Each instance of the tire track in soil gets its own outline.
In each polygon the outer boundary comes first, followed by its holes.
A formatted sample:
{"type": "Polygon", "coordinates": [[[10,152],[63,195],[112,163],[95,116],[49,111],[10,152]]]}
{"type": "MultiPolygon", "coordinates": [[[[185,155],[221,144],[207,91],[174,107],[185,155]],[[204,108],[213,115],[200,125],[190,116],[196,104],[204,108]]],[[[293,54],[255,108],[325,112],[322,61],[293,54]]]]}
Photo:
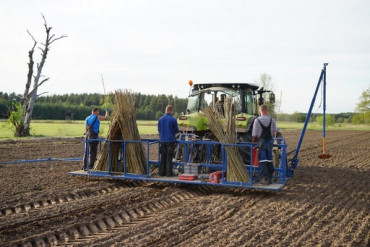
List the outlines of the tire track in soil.
{"type": "MultiPolygon", "coordinates": [[[[182,223],[177,222],[177,215],[175,215],[171,221],[168,217],[172,216],[174,210],[179,210],[184,211],[186,207],[193,207],[195,203],[203,197],[198,195],[192,200],[185,203],[181,203],[162,212],[157,213],[152,217],[155,217],[155,221],[142,222],[145,225],[140,225],[140,232],[135,232],[133,233],[129,232],[124,235],[121,234],[109,239],[108,242],[99,243],[97,246],[111,244],[116,242],[120,242],[120,244],[130,245],[130,243],[135,243],[135,245],[147,245],[147,243],[141,243],[147,238],[151,238],[147,241],[155,243],[152,238],[154,233],[157,237],[159,233],[158,231],[154,232],[155,229],[161,227],[161,231],[168,228],[174,228],[181,227],[182,223]]],[[[162,238],[167,239],[168,231],[167,229],[167,234],[162,238]]],[[[161,241],[162,237],[160,237],[158,243],[161,241]]]]}
{"type": "MultiPolygon", "coordinates": [[[[193,210],[196,205],[192,205],[195,203],[201,203],[203,199],[209,200],[209,197],[197,196],[194,201],[184,204],[180,204],[176,207],[172,207],[167,210],[164,215],[162,211],[157,217],[155,222],[145,222],[146,225],[140,227],[140,234],[135,233],[127,238],[121,235],[109,239],[109,242],[107,242],[96,244],[97,246],[111,244],[119,241],[122,246],[124,240],[124,245],[128,245],[131,243],[135,243],[135,245],[150,246],[159,244],[166,240],[166,245],[170,239],[167,235],[176,231],[176,236],[182,235],[184,234],[178,233],[179,229],[184,229],[180,232],[186,232],[193,228],[194,222],[189,222],[192,224],[184,224],[184,222],[180,220],[177,211],[174,212],[175,209],[180,210],[180,212],[189,211],[193,210]],[[157,231],[153,232],[157,227],[161,227],[160,232],[157,231]],[[153,234],[158,237],[153,240],[153,234]],[[174,218],[171,220],[167,219],[169,218],[174,218]],[[190,210],[186,209],[190,207],[190,210]],[[173,213],[175,215],[172,217],[173,213]]],[[[186,218],[181,212],[180,214],[185,222],[192,218],[192,214],[186,218]]],[[[200,224],[207,222],[210,220],[214,219],[214,216],[210,219],[203,219],[201,223],[195,225],[195,229],[200,224]]],[[[229,203],[231,199],[227,199],[229,200],[223,202],[222,204],[229,203]]],[[[175,241],[178,241],[177,236],[175,241]]],[[[217,200],[217,196],[215,200],[217,200]]]]}
{"type": "MultiPolygon", "coordinates": [[[[3,221],[0,230],[0,235],[7,236],[7,238],[0,241],[6,242],[16,241],[19,239],[24,239],[32,238],[29,233],[33,234],[33,236],[37,236],[46,232],[56,231],[59,229],[63,229],[76,223],[76,219],[81,219],[78,221],[86,222],[90,218],[97,217],[101,214],[105,215],[112,211],[121,209],[126,203],[123,203],[128,200],[128,202],[141,200],[153,192],[146,190],[141,187],[135,187],[138,189],[130,188],[123,195],[120,191],[111,193],[104,196],[90,198],[90,200],[85,200],[68,203],[65,205],[55,205],[56,207],[45,208],[40,211],[31,212],[20,216],[14,215],[14,219],[10,218],[8,223],[3,221]],[[18,239],[12,239],[15,235],[18,239]]],[[[158,195],[156,191],[153,195],[158,195]]]]}
{"type": "Polygon", "coordinates": [[[105,187],[98,190],[94,190],[90,188],[86,188],[81,190],[71,192],[63,195],[59,195],[48,199],[40,200],[32,202],[24,203],[11,207],[0,209],[0,217],[15,214],[23,213],[31,211],[37,209],[39,210],[45,207],[51,206],[67,202],[75,201],[101,195],[112,192],[115,192],[128,187],[139,186],[139,184],[131,182],[132,183],[123,183],[114,185],[110,185],[105,187]]]}
{"type": "Polygon", "coordinates": [[[130,223],[127,228],[124,226],[109,232],[101,238],[96,238],[88,243],[91,246],[106,246],[116,242],[120,242],[120,245],[127,245],[130,243],[135,243],[135,246],[139,245],[137,241],[131,239],[143,239],[139,237],[143,235],[148,236],[147,232],[153,234],[153,230],[156,226],[163,225],[165,221],[160,220],[161,217],[166,217],[168,211],[174,208],[180,207],[180,206],[192,204],[194,202],[199,198],[200,194],[196,192],[187,192],[187,194],[178,194],[166,202],[161,200],[157,202],[153,205],[150,204],[147,206],[150,211],[146,216],[142,218],[138,218],[135,222],[130,223]],[[157,204],[160,205],[164,205],[164,207],[158,208],[162,210],[159,210],[154,206],[157,204]],[[135,227],[140,229],[140,231],[136,231],[135,227]],[[129,233],[130,235],[125,238],[129,233]]]}
{"type": "Polygon", "coordinates": [[[179,221],[175,221],[172,225],[173,220],[170,222],[168,227],[163,229],[164,233],[158,236],[154,241],[152,240],[142,246],[155,246],[159,244],[164,244],[172,246],[174,245],[178,245],[185,241],[187,236],[195,237],[198,233],[207,228],[212,224],[216,224],[221,222],[231,217],[236,213],[237,209],[228,207],[223,209],[217,210],[217,213],[213,214],[212,217],[207,218],[203,218],[195,223],[190,224],[186,224],[183,228],[183,222],[179,221]],[[172,229],[180,228],[182,226],[182,230],[176,230],[176,236],[167,238],[165,237],[168,233],[172,232],[172,229]]]}
{"type": "MultiPolygon", "coordinates": [[[[184,242],[191,238],[196,239],[198,243],[202,243],[203,239],[197,237],[200,235],[204,237],[206,235],[202,233],[209,228],[213,228],[218,225],[222,225],[222,222],[226,221],[233,217],[243,208],[256,204],[258,201],[263,199],[262,197],[258,200],[248,201],[248,198],[244,197],[235,198],[231,197],[229,201],[232,200],[232,204],[230,206],[227,202],[228,207],[225,212],[219,213],[220,217],[214,217],[214,220],[209,221],[198,225],[185,231],[181,231],[176,234],[178,235],[173,237],[165,243],[172,246],[184,244],[186,246],[184,242]],[[178,238],[179,234],[181,237],[181,239],[178,238]]],[[[222,203],[225,204],[227,203],[222,203]]]]}
{"type": "Polygon", "coordinates": [[[158,201],[136,208],[132,208],[114,215],[102,217],[85,224],[80,224],[78,223],[67,227],[63,230],[52,233],[47,233],[29,237],[25,239],[14,242],[12,245],[19,246],[50,246],[70,244],[80,244],[86,241],[91,241],[105,235],[110,234],[109,232],[113,230],[115,231],[122,228],[127,228],[127,226],[136,224],[142,220],[149,218],[151,212],[162,210],[171,205],[171,203],[178,203],[192,198],[196,198],[196,193],[187,192],[180,195],[172,195],[164,200],[168,202],[158,201]]]}

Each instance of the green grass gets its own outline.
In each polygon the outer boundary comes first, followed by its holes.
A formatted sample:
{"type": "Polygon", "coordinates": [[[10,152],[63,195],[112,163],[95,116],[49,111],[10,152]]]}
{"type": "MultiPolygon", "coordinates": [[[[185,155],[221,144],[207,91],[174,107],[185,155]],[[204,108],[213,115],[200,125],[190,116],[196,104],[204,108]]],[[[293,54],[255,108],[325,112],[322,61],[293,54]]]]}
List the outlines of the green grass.
{"type": "MultiPolygon", "coordinates": [[[[69,123],[63,120],[33,120],[31,123],[31,131],[32,137],[83,137],[84,131],[84,121],[76,121],[69,123]]],[[[138,121],[138,126],[140,134],[157,134],[157,130],[156,121],[138,121]]],[[[0,121],[0,139],[13,139],[13,132],[9,128],[5,121],[0,121]]],[[[101,123],[99,136],[106,136],[109,126],[107,121],[102,121],[101,123]]]]}
{"type": "MultiPolygon", "coordinates": [[[[31,124],[31,131],[32,137],[82,137],[84,132],[84,121],[76,121],[69,123],[63,120],[33,120],[31,124]]],[[[137,121],[140,134],[157,134],[157,121],[149,121],[139,120],[137,121]]],[[[363,125],[345,124],[335,124],[335,125],[327,127],[327,130],[365,130],[370,131],[370,126],[362,124],[363,125]]],[[[14,139],[12,131],[8,127],[5,121],[0,120],[0,139],[14,139]]],[[[303,126],[303,123],[285,122],[278,122],[277,124],[280,129],[297,129],[301,130],[303,126]]],[[[102,121],[99,135],[103,137],[107,134],[109,123],[106,121],[102,121]]],[[[322,130],[322,126],[317,123],[309,123],[308,129],[315,130],[322,130]]]]}
{"type": "MultiPolygon", "coordinates": [[[[339,124],[335,123],[337,124],[327,126],[326,130],[366,130],[370,131],[370,125],[362,124],[353,124],[345,123],[339,124]]],[[[281,129],[297,129],[301,130],[303,127],[304,123],[288,122],[277,122],[277,126],[281,129]]],[[[307,127],[307,129],[314,130],[322,130],[322,124],[316,123],[309,123],[307,127]]]]}

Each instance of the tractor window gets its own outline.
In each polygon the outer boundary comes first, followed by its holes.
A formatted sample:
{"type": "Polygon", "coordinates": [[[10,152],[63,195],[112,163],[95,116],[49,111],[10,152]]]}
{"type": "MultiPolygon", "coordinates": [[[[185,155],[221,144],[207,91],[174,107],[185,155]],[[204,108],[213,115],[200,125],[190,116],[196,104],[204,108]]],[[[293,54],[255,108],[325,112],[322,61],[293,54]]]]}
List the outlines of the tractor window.
{"type": "Polygon", "coordinates": [[[251,115],[255,115],[253,113],[254,111],[253,102],[254,104],[252,92],[253,91],[249,90],[246,93],[246,103],[247,113],[251,115]]]}
{"type": "Polygon", "coordinates": [[[212,92],[205,92],[201,95],[203,95],[203,98],[201,102],[201,109],[203,109],[207,107],[213,107],[213,101],[214,97],[212,92]]]}
{"type": "Polygon", "coordinates": [[[252,115],[253,115],[254,109],[254,104],[252,91],[247,89],[248,90],[241,90],[240,95],[241,104],[240,102],[241,107],[241,111],[239,112],[246,113],[252,115]]]}
{"type": "Polygon", "coordinates": [[[193,95],[188,98],[188,105],[186,114],[195,113],[193,112],[198,112],[199,104],[199,98],[200,94],[196,94],[198,95],[193,95]]]}
{"type": "Polygon", "coordinates": [[[236,114],[240,113],[242,109],[240,99],[240,95],[238,94],[239,95],[234,95],[233,98],[234,110],[236,114]]]}

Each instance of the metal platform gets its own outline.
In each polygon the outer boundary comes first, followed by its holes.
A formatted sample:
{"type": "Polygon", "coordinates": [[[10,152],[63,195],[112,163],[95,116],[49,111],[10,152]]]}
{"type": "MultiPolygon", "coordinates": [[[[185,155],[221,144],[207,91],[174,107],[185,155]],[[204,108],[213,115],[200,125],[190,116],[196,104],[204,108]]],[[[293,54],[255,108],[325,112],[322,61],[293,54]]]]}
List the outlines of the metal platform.
{"type": "MultiPolygon", "coordinates": [[[[86,141],[97,141],[108,144],[108,154],[110,154],[110,147],[111,143],[120,143],[121,147],[118,163],[114,165],[118,171],[112,170],[110,155],[108,155],[108,167],[106,171],[86,170],[88,171],[81,170],[70,172],[70,174],[75,176],[96,177],[103,177],[112,179],[135,180],[156,182],[175,183],[214,186],[226,187],[243,188],[271,191],[279,191],[284,187],[287,179],[287,172],[288,168],[286,160],[286,145],[284,139],[280,139],[274,146],[280,149],[280,157],[278,166],[275,168],[274,183],[267,185],[259,183],[259,177],[260,167],[252,165],[253,155],[250,158],[250,164],[245,164],[245,169],[250,173],[250,182],[245,183],[241,182],[228,182],[225,175],[227,170],[227,153],[224,148],[232,146],[239,148],[249,148],[252,154],[252,150],[256,145],[256,143],[223,144],[218,142],[210,141],[194,141],[178,140],[176,145],[184,147],[183,160],[174,160],[174,169],[184,168],[184,166],[192,162],[193,149],[194,150],[202,146],[206,152],[207,157],[205,158],[203,163],[198,163],[201,168],[213,171],[222,171],[222,177],[218,183],[212,183],[206,180],[180,180],[177,176],[169,177],[154,175],[150,171],[158,167],[160,162],[159,148],[160,142],[156,139],[144,139],[140,141],[118,140],[95,139],[86,141]],[[126,146],[130,143],[141,143],[146,148],[147,174],[137,174],[127,173],[126,150],[126,146]],[[221,163],[216,164],[212,164],[210,157],[212,149],[218,146],[222,154],[221,163]],[[158,151],[157,158],[153,158],[150,154],[154,146],[158,151]]],[[[88,148],[84,151],[88,154],[88,149],[89,145],[84,145],[88,148]]]]}
{"type": "Polygon", "coordinates": [[[246,183],[234,183],[236,182],[230,183],[215,183],[205,182],[201,180],[197,179],[192,181],[186,180],[181,180],[176,176],[169,177],[163,176],[155,176],[151,177],[139,176],[129,176],[121,174],[117,174],[113,173],[109,174],[105,172],[95,171],[88,171],[79,170],[68,173],[75,176],[96,177],[104,177],[112,179],[131,180],[136,180],[152,182],[180,183],[185,184],[201,185],[216,186],[230,187],[239,188],[247,188],[261,190],[276,191],[280,191],[285,185],[280,183],[275,183],[268,185],[263,184],[259,183],[250,184],[246,183]]]}

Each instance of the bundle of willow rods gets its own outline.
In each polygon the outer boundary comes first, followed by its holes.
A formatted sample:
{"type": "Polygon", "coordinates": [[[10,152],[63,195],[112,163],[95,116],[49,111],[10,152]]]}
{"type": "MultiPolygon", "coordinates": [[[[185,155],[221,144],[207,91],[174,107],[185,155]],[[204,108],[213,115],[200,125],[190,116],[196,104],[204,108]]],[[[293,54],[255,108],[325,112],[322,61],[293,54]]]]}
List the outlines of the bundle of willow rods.
{"type": "MultiPolygon", "coordinates": [[[[127,90],[121,91],[120,90],[115,92],[115,104],[112,116],[112,121],[110,124],[107,139],[113,141],[111,144],[110,156],[111,162],[111,171],[116,172],[123,172],[123,165],[121,165],[119,171],[117,163],[119,152],[120,142],[114,142],[114,140],[122,140],[122,138],[129,141],[139,141],[140,137],[136,121],[136,108],[134,95],[127,90]]],[[[136,174],[146,174],[146,159],[144,147],[142,143],[126,143],[126,172],[136,174]]],[[[108,144],[106,141],[103,145],[102,150],[95,168],[97,170],[107,170],[108,166],[108,144]]]]}
{"type": "MultiPolygon", "coordinates": [[[[236,144],[237,141],[235,129],[235,119],[233,109],[232,98],[229,97],[225,99],[224,108],[225,118],[223,117],[221,112],[214,108],[207,108],[203,110],[208,119],[208,126],[212,132],[216,137],[222,144],[236,144]]],[[[250,178],[249,173],[246,169],[244,165],[243,160],[241,156],[237,147],[233,146],[227,146],[225,148],[227,155],[227,180],[234,182],[249,182],[250,178]]]]}

